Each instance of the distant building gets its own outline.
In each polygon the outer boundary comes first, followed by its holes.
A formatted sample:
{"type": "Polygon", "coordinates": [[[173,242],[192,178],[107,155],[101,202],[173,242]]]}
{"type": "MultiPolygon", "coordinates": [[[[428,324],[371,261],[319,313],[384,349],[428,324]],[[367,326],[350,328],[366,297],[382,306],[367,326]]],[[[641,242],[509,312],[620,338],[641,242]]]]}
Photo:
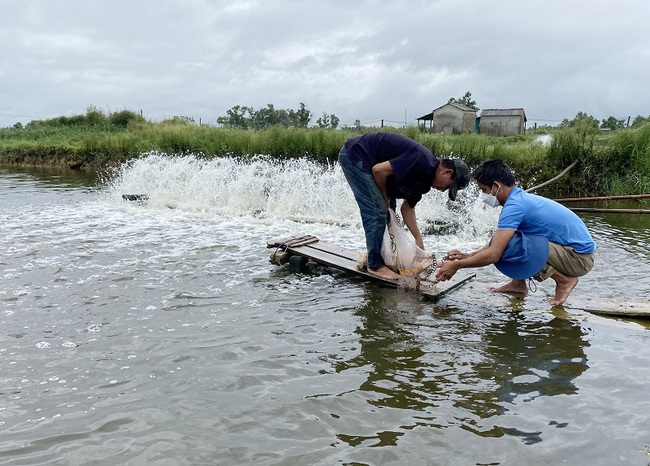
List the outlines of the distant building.
{"type": "Polygon", "coordinates": [[[449,103],[437,108],[427,115],[422,116],[417,119],[419,125],[427,126],[427,122],[433,132],[450,134],[455,133],[471,133],[476,131],[476,109],[457,103],[449,103]]]}
{"type": "Polygon", "coordinates": [[[506,136],[524,134],[525,132],[527,119],[523,108],[512,108],[510,109],[486,109],[482,110],[477,126],[481,134],[496,136],[506,136]]]}

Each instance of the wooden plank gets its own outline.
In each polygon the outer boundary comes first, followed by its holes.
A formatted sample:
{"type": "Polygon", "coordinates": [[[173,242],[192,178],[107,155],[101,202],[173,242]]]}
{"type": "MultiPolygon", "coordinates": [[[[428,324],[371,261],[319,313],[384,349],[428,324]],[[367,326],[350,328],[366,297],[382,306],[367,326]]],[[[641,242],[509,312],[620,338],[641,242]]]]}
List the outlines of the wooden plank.
{"type": "Polygon", "coordinates": [[[596,309],[585,309],[584,310],[591,313],[600,315],[622,317],[637,318],[650,319],[650,309],[634,309],[618,308],[596,309]]]}
{"type": "Polygon", "coordinates": [[[348,259],[357,263],[360,255],[364,253],[361,252],[347,249],[331,244],[319,241],[310,245],[309,246],[315,250],[348,259]]]}
{"type": "MultiPolygon", "coordinates": [[[[297,246],[290,246],[285,249],[292,254],[299,255],[325,266],[333,267],[343,271],[375,281],[394,288],[399,288],[403,287],[403,282],[394,280],[385,279],[369,273],[363,270],[359,270],[358,263],[359,252],[347,249],[328,243],[319,241],[297,246]]],[[[423,281],[419,289],[414,291],[428,297],[436,300],[466,283],[477,275],[463,271],[456,274],[452,280],[438,283],[423,281]]]]}
{"type": "Polygon", "coordinates": [[[601,299],[595,302],[589,301],[584,304],[569,306],[570,309],[579,309],[590,313],[607,316],[638,318],[650,319],[650,305],[648,302],[620,301],[601,299]]]}
{"type": "Polygon", "coordinates": [[[312,235],[306,235],[302,236],[297,236],[282,240],[267,240],[267,248],[276,248],[285,249],[289,247],[302,245],[317,242],[318,238],[312,235]]]}
{"type": "Polygon", "coordinates": [[[289,248],[289,251],[294,254],[297,254],[320,263],[324,263],[326,265],[330,265],[348,271],[357,268],[357,261],[350,258],[339,255],[329,253],[316,248],[305,246],[300,246],[293,248],[289,248]]]}

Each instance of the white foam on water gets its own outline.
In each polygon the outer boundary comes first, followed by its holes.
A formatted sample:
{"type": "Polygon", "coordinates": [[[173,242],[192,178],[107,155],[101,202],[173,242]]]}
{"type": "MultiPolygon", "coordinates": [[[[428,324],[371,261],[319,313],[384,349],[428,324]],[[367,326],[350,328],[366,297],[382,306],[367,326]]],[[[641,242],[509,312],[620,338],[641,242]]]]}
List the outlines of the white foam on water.
{"type": "MultiPolygon", "coordinates": [[[[0,246],[6,252],[5,267],[0,277],[0,300],[16,325],[31,325],[25,319],[32,311],[43,309],[66,318],[86,309],[99,309],[107,304],[129,310],[127,314],[116,314],[115,320],[144,319],[161,311],[190,308],[198,303],[211,302],[216,308],[229,305],[240,292],[240,286],[269,274],[266,240],[309,234],[352,250],[365,251],[365,239],[356,202],[338,164],[324,165],[304,159],[279,162],[260,156],[247,161],[228,158],[208,160],[193,156],[177,157],[153,152],[121,167],[96,190],[72,196],[52,196],[48,202],[23,202],[17,210],[7,203],[0,207],[0,246]],[[121,194],[147,194],[147,202],[125,201],[121,194]],[[198,276],[202,280],[199,292],[186,293],[198,276]]],[[[440,256],[452,249],[471,251],[485,244],[496,224],[498,209],[490,209],[480,202],[476,188],[472,185],[460,193],[457,202],[449,202],[447,193],[431,190],[417,206],[418,222],[425,235],[425,249],[440,256]],[[453,225],[453,231],[443,234],[426,234],[426,228],[433,223],[453,225]]],[[[90,343],[105,322],[93,318],[72,335],[60,335],[53,342],[55,347],[90,343]]]]}
{"type": "MultiPolygon", "coordinates": [[[[153,152],[120,167],[106,185],[106,195],[116,204],[124,204],[122,194],[145,194],[149,199],[144,203],[130,201],[129,207],[158,211],[174,210],[178,214],[197,214],[206,219],[218,220],[221,229],[233,228],[245,218],[247,225],[288,234],[309,233],[346,241],[361,241],[363,237],[359,211],[351,191],[338,164],[324,165],[305,159],[279,161],[260,156],[245,160],[231,158],[205,159],[195,156],[179,157],[153,152]]],[[[471,185],[466,190],[461,191],[456,202],[449,201],[446,193],[433,190],[424,196],[416,208],[419,224],[425,232],[430,225],[451,224],[455,226],[453,235],[429,237],[431,243],[442,247],[445,242],[455,247],[481,245],[494,230],[498,211],[488,209],[479,201],[478,190],[471,185]]]]}

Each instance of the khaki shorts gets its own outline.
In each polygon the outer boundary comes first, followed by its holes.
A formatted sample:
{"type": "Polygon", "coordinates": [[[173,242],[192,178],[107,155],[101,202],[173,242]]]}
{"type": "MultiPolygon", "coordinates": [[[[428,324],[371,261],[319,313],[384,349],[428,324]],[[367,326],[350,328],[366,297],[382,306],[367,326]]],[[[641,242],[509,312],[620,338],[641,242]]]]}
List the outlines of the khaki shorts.
{"type": "Polygon", "coordinates": [[[558,271],[568,276],[575,277],[580,277],[586,274],[593,268],[595,257],[595,253],[583,254],[578,253],[572,248],[568,246],[563,246],[549,241],[549,257],[546,264],[539,273],[534,276],[535,280],[542,281],[550,277],[558,271]]]}

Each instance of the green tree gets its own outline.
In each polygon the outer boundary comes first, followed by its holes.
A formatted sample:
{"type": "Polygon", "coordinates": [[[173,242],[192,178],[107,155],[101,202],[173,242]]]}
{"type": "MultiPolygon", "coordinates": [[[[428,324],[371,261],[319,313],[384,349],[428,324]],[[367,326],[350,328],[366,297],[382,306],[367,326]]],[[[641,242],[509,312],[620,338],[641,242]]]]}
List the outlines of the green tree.
{"type": "Polygon", "coordinates": [[[317,119],[317,124],[319,128],[328,129],[336,129],[341,120],[334,114],[329,115],[325,112],[323,112],[322,116],[317,119]]]}
{"type": "Polygon", "coordinates": [[[602,120],[602,124],[599,126],[602,128],[607,128],[613,130],[619,129],[624,127],[625,120],[620,120],[612,116],[611,115],[608,119],[604,119],[602,120]]]}
{"type": "Polygon", "coordinates": [[[571,120],[565,119],[560,123],[559,127],[563,128],[570,127],[582,127],[590,129],[596,129],[599,127],[599,123],[598,119],[583,112],[578,112],[575,117],[575,118],[571,120]]]}
{"type": "Polygon", "coordinates": [[[254,112],[253,107],[242,106],[236,105],[226,112],[226,117],[217,117],[217,123],[226,126],[242,129],[248,129],[252,127],[252,119],[254,112]]]}
{"type": "Polygon", "coordinates": [[[227,111],[227,116],[217,117],[217,123],[226,126],[234,127],[242,129],[263,129],[273,126],[277,126],[288,127],[292,126],[306,128],[311,120],[311,113],[301,101],[299,110],[287,109],[276,109],[273,104],[267,104],[267,106],[256,111],[251,107],[237,105],[227,111]]]}
{"type": "Polygon", "coordinates": [[[633,121],[631,126],[634,128],[642,126],[646,124],[646,123],[650,123],[650,116],[646,117],[644,117],[640,115],[638,115],[633,121]]]}
{"type": "Polygon", "coordinates": [[[312,116],[311,112],[308,110],[303,102],[300,102],[300,106],[299,110],[295,111],[291,109],[288,110],[288,114],[290,125],[300,128],[307,128],[312,116]]]}
{"type": "Polygon", "coordinates": [[[276,110],[273,104],[267,104],[267,107],[261,109],[255,112],[252,119],[254,129],[263,129],[272,126],[288,126],[288,113],[284,110],[276,110]]]}
{"type": "Polygon", "coordinates": [[[453,97],[449,99],[448,103],[458,103],[466,106],[473,109],[478,109],[476,105],[476,102],[471,98],[472,96],[471,92],[467,91],[465,95],[457,99],[453,97]]]}

